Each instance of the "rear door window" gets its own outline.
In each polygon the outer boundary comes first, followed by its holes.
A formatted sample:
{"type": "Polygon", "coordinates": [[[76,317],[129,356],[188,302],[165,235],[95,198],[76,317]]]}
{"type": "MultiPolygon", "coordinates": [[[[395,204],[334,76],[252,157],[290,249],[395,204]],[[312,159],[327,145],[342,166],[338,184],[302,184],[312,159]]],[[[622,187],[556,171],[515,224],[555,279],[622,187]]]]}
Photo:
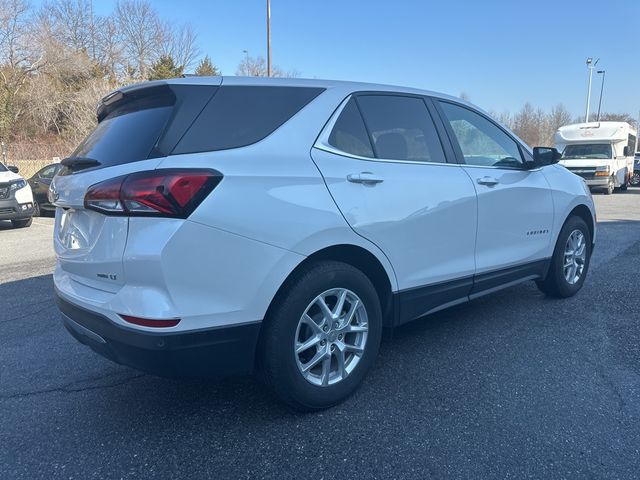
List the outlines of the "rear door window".
{"type": "Polygon", "coordinates": [[[259,86],[221,86],[213,97],[175,148],[172,153],[179,154],[221,150],[242,147],[255,143],[265,138],[277,129],[322,92],[323,88],[259,86]]]}
{"type": "Polygon", "coordinates": [[[357,102],[370,135],[376,157],[383,159],[442,163],[447,162],[435,126],[423,99],[416,97],[389,95],[366,95],[357,96],[357,102]]]}

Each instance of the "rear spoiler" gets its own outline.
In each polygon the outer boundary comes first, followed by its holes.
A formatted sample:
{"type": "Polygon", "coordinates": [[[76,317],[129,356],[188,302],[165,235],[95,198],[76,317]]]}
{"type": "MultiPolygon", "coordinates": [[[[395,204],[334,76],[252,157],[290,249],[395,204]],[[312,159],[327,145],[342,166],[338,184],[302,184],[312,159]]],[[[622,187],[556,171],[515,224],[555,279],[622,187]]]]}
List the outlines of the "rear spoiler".
{"type": "Polygon", "coordinates": [[[115,110],[124,107],[125,105],[130,106],[127,110],[137,110],[143,108],[149,108],[157,106],[167,106],[175,104],[175,95],[169,85],[166,82],[161,81],[157,82],[148,82],[127,87],[114,91],[103,97],[97,107],[96,112],[98,123],[102,121],[105,117],[115,110]]]}

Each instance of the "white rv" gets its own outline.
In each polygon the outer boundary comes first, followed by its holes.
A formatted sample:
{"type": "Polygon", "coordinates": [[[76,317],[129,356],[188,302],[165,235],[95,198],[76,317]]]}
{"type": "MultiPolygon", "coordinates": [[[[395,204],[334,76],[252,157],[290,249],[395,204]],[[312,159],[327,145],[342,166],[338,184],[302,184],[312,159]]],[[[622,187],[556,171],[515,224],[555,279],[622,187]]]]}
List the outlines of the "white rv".
{"type": "Polygon", "coordinates": [[[629,124],[625,122],[613,122],[604,121],[567,125],[559,128],[555,135],[555,146],[562,154],[562,159],[558,162],[574,173],[584,178],[588,186],[593,189],[597,188],[604,189],[605,193],[610,194],[617,188],[626,190],[634,170],[634,154],[636,146],[636,130],[629,124]]]}

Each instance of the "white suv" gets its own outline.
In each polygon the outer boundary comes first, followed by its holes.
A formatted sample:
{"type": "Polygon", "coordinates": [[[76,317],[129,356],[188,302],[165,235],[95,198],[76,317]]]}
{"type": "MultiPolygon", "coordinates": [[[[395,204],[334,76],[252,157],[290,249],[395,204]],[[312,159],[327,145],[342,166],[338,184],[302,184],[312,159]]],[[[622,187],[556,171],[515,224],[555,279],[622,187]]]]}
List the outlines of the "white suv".
{"type": "Polygon", "coordinates": [[[14,228],[18,228],[29,227],[32,222],[32,217],[34,213],[34,202],[31,187],[18,173],[18,168],[14,166],[6,166],[0,161],[0,220],[10,220],[14,228]]]}
{"type": "Polygon", "coordinates": [[[560,155],[554,149],[530,149],[484,113],[461,100],[426,91],[379,85],[299,79],[193,78],[135,85],[106,96],[99,107],[97,128],[64,163],[65,169],[54,178],[49,194],[57,208],[54,238],[57,262],[54,278],[58,301],[67,329],[79,340],[116,362],[163,375],[201,375],[258,372],[284,401],[300,409],[320,409],[341,401],[358,386],[376,358],[383,327],[395,327],[430,313],[527,280],[535,280],[544,293],[565,298],[578,292],[585,279],[595,236],[595,210],[585,181],[555,163],[560,155]]]}

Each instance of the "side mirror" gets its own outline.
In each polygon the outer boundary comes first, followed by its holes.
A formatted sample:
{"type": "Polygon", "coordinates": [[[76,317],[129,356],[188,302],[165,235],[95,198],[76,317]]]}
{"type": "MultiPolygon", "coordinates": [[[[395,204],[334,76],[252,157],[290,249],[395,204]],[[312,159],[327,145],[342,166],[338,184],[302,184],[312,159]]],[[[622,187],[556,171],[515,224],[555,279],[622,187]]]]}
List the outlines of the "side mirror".
{"type": "Polygon", "coordinates": [[[11,171],[12,172],[17,174],[19,172],[19,168],[15,166],[7,166],[7,169],[11,171]]]}
{"type": "Polygon", "coordinates": [[[534,162],[537,167],[549,165],[557,163],[560,160],[562,155],[558,151],[557,149],[549,147],[533,147],[533,154],[534,162]]]}
{"type": "Polygon", "coordinates": [[[629,146],[625,146],[623,149],[623,156],[625,157],[630,156],[630,151],[629,146]]]}

